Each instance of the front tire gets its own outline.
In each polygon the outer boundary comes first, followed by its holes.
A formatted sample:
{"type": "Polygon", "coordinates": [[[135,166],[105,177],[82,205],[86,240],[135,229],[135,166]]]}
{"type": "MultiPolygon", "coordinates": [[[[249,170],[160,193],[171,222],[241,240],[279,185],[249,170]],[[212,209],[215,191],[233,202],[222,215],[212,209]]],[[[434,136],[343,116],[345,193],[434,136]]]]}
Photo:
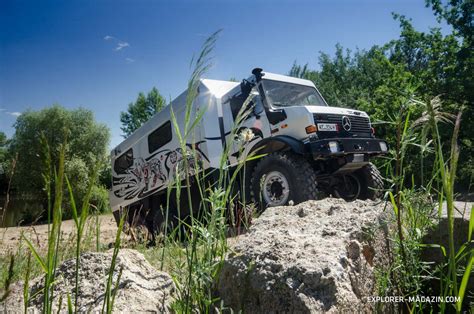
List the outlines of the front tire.
{"type": "Polygon", "coordinates": [[[302,157],[291,153],[276,152],[266,156],[255,167],[251,180],[251,190],[254,201],[259,204],[262,210],[268,207],[287,205],[291,201],[295,204],[308,200],[317,199],[317,191],[316,174],[309,162],[302,157]]]}

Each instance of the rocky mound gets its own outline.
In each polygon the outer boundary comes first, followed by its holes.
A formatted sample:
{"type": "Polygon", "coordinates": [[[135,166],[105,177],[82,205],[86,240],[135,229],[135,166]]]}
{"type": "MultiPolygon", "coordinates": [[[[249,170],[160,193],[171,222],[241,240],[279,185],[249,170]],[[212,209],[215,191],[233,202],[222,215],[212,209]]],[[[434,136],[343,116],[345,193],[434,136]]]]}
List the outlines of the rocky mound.
{"type": "MultiPolygon", "coordinates": [[[[114,303],[114,312],[125,313],[131,309],[135,312],[169,312],[170,304],[175,288],[172,278],[168,274],[158,271],[147,262],[142,254],[134,250],[122,249],[119,253],[114,273],[113,280],[117,280],[118,272],[122,267],[122,273],[117,294],[114,303]]],[[[81,254],[78,312],[100,313],[102,309],[108,273],[111,264],[112,252],[106,253],[85,253],[81,254]]],[[[58,282],[55,286],[53,305],[53,313],[58,311],[60,295],[62,297],[61,312],[67,312],[67,293],[71,294],[71,299],[74,300],[75,278],[75,259],[64,261],[57,269],[58,282]]],[[[6,310],[23,312],[22,287],[15,287],[6,303],[6,310]]],[[[30,299],[28,311],[36,313],[42,310],[42,293],[30,299]]],[[[31,282],[30,295],[33,296],[42,288],[44,280],[41,276],[31,282]]]]}
{"type": "MultiPolygon", "coordinates": [[[[269,208],[257,219],[247,234],[239,236],[231,247],[232,251],[226,259],[218,285],[218,292],[224,303],[236,311],[241,310],[246,313],[316,312],[321,311],[338,312],[347,310],[354,312],[371,310],[374,304],[369,302],[367,296],[376,296],[374,269],[377,265],[387,265],[389,254],[384,209],[385,205],[371,201],[356,201],[349,203],[339,199],[326,199],[319,201],[310,201],[294,206],[269,208]]],[[[392,208],[387,208],[385,212],[390,212],[392,208]]]]}
{"type": "MultiPolygon", "coordinates": [[[[422,250],[421,258],[422,260],[428,263],[433,270],[447,260],[439,247],[431,246],[433,244],[444,247],[448,252],[449,248],[449,237],[448,226],[449,222],[446,203],[444,203],[439,216],[438,212],[438,208],[435,208],[433,215],[435,223],[437,222],[427,233],[423,238],[423,243],[430,245],[426,247],[422,250]]],[[[470,220],[471,212],[474,206],[474,202],[464,202],[456,201],[454,204],[453,221],[454,243],[455,252],[458,252],[461,246],[468,241],[468,237],[470,225],[470,220]]],[[[440,295],[441,288],[438,280],[432,280],[430,283],[431,295],[440,295]]],[[[470,279],[468,282],[467,291],[474,291],[474,280],[470,279]]],[[[474,243],[471,241],[470,246],[466,247],[465,252],[469,252],[474,250],[474,243]]],[[[462,261],[462,265],[468,261],[462,261]]]]}

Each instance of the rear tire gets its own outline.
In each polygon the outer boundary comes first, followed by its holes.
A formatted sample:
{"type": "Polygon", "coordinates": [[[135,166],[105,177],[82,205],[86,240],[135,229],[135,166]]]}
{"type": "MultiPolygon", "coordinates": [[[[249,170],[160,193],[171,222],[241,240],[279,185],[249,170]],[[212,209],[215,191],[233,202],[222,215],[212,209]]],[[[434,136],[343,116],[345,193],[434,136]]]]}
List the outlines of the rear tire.
{"type": "Polygon", "coordinates": [[[261,211],[267,207],[287,205],[291,201],[296,204],[313,199],[317,199],[318,193],[315,172],[308,161],[302,157],[291,153],[276,152],[266,156],[255,167],[253,173],[250,186],[253,200],[260,205],[261,211]]]}
{"type": "Polygon", "coordinates": [[[369,164],[365,166],[356,172],[357,176],[360,180],[362,187],[360,195],[358,198],[363,200],[368,199],[374,200],[383,197],[383,191],[384,187],[383,178],[380,172],[377,168],[373,163],[369,163],[369,164]]]}
{"type": "Polygon", "coordinates": [[[333,193],[336,198],[341,198],[349,202],[354,200],[360,197],[362,189],[363,189],[360,177],[352,173],[346,175],[338,176],[337,178],[338,184],[333,187],[333,193]]]}
{"type": "Polygon", "coordinates": [[[384,185],[383,184],[383,179],[377,167],[371,163],[352,173],[337,177],[337,183],[332,187],[334,196],[338,198],[341,198],[347,201],[352,201],[356,199],[364,200],[369,199],[374,200],[382,197],[384,185]]]}

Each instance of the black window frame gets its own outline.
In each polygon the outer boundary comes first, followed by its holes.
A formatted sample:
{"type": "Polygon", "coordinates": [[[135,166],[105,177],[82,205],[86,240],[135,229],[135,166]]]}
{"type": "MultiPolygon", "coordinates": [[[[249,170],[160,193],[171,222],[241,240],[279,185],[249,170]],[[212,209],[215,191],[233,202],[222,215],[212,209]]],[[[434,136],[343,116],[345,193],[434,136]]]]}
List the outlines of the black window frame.
{"type": "Polygon", "coordinates": [[[167,121],[159,127],[149,134],[147,138],[148,150],[150,154],[156,151],[168,143],[171,142],[173,135],[171,124],[171,121],[167,121]],[[160,134],[157,138],[159,139],[163,138],[163,135],[168,135],[168,137],[163,139],[166,141],[156,143],[152,145],[151,146],[151,141],[153,136],[156,136],[156,134],[160,134]],[[164,131],[169,132],[167,133],[161,134],[160,133],[164,131]]]}
{"type": "Polygon", "coordinates": [[[128,169],[133,165],[134,159],[133,152],[133,148],[131,148],[115,159],[114,164],[114,171],[118,174],[125,174],[127,169],[128,169]],[[119,164],[124,157],[125,159],[126,164],[119,165],[119,164]]]}

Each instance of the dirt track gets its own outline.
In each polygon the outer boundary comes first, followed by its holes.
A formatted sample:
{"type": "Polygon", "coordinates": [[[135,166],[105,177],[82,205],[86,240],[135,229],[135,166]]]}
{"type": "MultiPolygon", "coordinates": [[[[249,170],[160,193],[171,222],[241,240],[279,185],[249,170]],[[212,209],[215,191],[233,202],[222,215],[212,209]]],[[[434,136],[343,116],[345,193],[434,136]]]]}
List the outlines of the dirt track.
{"type": "MultiPolygon", "coordinates": [[[[7,254],[9,252],[16,251],[20,242],[22,232],[36,247],[45,248],[47,241],[47,234],[48,226],[44,224],[42,225],[19,227],[0,228],[0,255],[7,254]]],[[[116,223],[111,213],[99,216],[100,226],[100,243],[106,245],[115,241],[115,237],[117,229],[116,223]]],[[[65,220],[61,226],[61,234],[63,241],[67,241],[73,236],[76,231],[75,225],[73,220],[65,220]]],[[[91,228],[85,227],[85,233],[86,233],[95,227],[95,218],[92,216],[89,222],[91,228]]]]}

